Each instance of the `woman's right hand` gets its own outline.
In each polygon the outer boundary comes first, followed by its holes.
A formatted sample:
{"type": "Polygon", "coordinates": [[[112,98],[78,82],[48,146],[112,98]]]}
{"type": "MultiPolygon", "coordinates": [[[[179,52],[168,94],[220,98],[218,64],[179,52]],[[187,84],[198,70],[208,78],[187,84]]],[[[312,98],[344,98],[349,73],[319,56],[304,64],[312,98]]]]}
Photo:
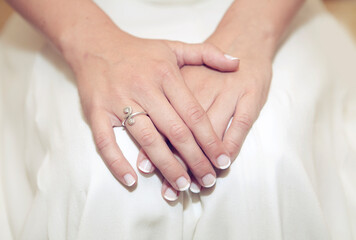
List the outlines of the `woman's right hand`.
{"type": "Polygon", "coordinates": [[[214,184],[216,175],[211,163],[218,168],[227,168],[230,164],[230,158],[222,142],[217,136],[205,112],[185,84],[180,73],[179,68],[187,64],[200,65],[204,64],[221,71],[236,71],[239,61],[227,57],[218,49],[208,44],[201,44],[191,45],[178,42],[140,39],[126,34],[110,39],[105,46],[97,46],[72,59],[70,63],[76,75],[79,92],[84,113],[92,130],[97,149],[106,164],[114,176],[122,183],[128,186],[135,184],[137,175],[120,150],[116,142],[113,130],[113,126],[120,126],[125,117],[124,108],[128,106],[132,107],[133,112],[147,111],[149,117],[144,115],[136,116],[134,125],[126,124],[126,128],[142,147],[152,162],[161,172],[165,179],[177,190],[182,191],[188,188],[191,181],[187,172],[176,159],[160,134],[161,133],[168,138],[170,142],[184,158],[189,168],[202,186],[210,186],[214,184]]]}

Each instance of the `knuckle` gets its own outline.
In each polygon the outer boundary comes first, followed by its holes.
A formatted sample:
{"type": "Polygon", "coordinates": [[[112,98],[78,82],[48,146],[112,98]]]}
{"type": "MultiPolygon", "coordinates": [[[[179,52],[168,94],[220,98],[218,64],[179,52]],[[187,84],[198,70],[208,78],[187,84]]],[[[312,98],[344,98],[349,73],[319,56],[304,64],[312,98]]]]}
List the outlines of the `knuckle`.
{"type": "Polygon", "coordinates": [[[244,131],[249,131],[253,124],[253,120],[249,115],[244,114],[236,116],[236,121],[235,119],[236,126],[244,131]]]}
{"type": "Polygon", "coordinates": [[[155,68],[158,73],[159,77],[165,80],[168,80],[173,79],[174,68],[173,65],[168,62],[164,61],[157,61],[155,65],[156,65],[155,68]]]}
{"type": "Polygon", "coordinates": [[[95,143],[100,153],[102,153],[109,147],[110,147],[112,143],[111,142],[109,138],[106,134],[102,133],[97,133],[94,140],[95,140],[95,143]]]}
{"type": "Polygon", "coordinates": [[[139,91],[140,93],[144,93],[149,92],[150,88],[150,84],[148,84],[147,80],[142,80],[142,76],[138,76],[140,77],[133,77],[131,82],[130,89],[139,91]]]}
{"type": "Polygon", "coordinates": [[[190,104],[189,108],[188,106],[187,109],[187,113],[189,121],[194,125],[200,122],[204,119],[206,113],[205,112],[201,107],[196,104],[190,104]]]}
{"type": "Polygon", "coordinates": [[[213,44],[207,43],[203,43],[202,46],[203,51],[210,51],[215,50],[215,48],[213,44]]]}
{"type": "Polygon", "coordinates": [[[115,171],[116,173],[118,169],[119,169],[121,168],[115,166],[120,166],[120,164],[122,160],[121,158],[117,157],[116,157],[110,161],[107,161],[108,166],[110,169],[115,171]]]}
{"type": "Polygon", "coordinates": [[[212,137],[205,142],[203,146],[205,151],[210,152],[214,152],[219,145],[219,142],[217,138],[213,137],[212,137]]]}
{"type": "Polygon", "coordinates": [[[189,129],[183,125],[181,124],[175,123],[177,124],[173,124],[170,129],[170,135],[173,141],[176,141],[180,143],[183,143],[187,141],[189,137],[190,133],[189,129]]]}
{"type": "MultiPolygon", "coordinates": [[[[207,170],[209,168],[210,164],[206,159],[200,159],[190,164],[190,169],[193,171],[197,171],[201,172],[203,170],[207,170]]],[[[206,172],[204,171],[203,171],[204,173],[206,172]]]]}
{"type": "Polygon", "coordinates": [[[104,116],[102,115],[106,113],[102,110],[104,109],[102,106],[101,102],[95,99],[94,99],[88,104],[87,102],[83,102],[83,100],[81,100],[81,104],[83,109],[83,112],[89,124],[92,128],[94,127],[96,122],[99,117],[104,116]]]}
{"type": "Polygon", "coordinates": [[[155,133],[149,128],[143,128],[140,133],[140,139],[139,137],[140,143],[140,145],[143,147],[148,147],[153,145],[157,138],[155,133]]]}
{"type": "Polygon", "coordinates": [[[173,161],[164,161],[160,163],[159,169],[168,181],[174,177],[172,174],[173,172],[172,173],[173,169],[175,173],[178,173],[178,169],[176,165],[173,161]]]}
{"type": "Polygon", "coordinates": [[[232,139],[230,139],[225,142],[225,145],[229,152],[230,156],[234,156],[235,155],[239,152],[241,148],[241,144],[237,141],[232,139]]]}

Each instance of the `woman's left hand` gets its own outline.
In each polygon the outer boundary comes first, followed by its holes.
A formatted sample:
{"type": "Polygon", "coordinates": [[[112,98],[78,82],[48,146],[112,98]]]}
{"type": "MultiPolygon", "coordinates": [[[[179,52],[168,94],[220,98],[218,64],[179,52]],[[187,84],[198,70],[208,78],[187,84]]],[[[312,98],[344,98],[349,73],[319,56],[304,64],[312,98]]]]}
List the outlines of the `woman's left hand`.
{"type": "MultiPolygon", "coordinates": [[[[267,99],[272,73],[272,60],[261,56],[242,59],[237,72],[228,73],[216,71],[203,66],[186,66],[181,69],[182,74],[186,83],[198,101],[206,111],[217,135],[222,139],[225,146],[229,152],[231,159],[235,159],[237,156],[250,129],[258,116],[267,99]],[[233,118],[231,124],[227,130],[230,119],[233,118]]],[[[154,171],[154,167],[141,149],[138,159],[137,165],[140,170],[145,173],[154,171]]],[[[178,199],[178,193],[164,179],[162,190],[162,195],[166,200],[178,199]]],[[[190,187],[193,192],[199,192],[201,187],[195,180],[190,187]]]]}

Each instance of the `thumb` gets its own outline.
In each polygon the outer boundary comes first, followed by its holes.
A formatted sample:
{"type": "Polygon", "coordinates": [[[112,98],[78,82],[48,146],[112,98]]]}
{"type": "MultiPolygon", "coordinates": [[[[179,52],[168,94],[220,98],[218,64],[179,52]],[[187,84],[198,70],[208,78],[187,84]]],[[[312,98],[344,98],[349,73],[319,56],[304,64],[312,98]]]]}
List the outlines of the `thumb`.
{"type": "Polygon", "coordinates": [[[193,44],[188,44],[180,42],[167,42],[176,55],[177,56],[178,64],[181,68],[184,65],[200,65],[204,64],[216,70],[229,72],[236,71],[239,65],[239,59],[226,54],[219,49],[215,46],[209,43],[193,44]]]}

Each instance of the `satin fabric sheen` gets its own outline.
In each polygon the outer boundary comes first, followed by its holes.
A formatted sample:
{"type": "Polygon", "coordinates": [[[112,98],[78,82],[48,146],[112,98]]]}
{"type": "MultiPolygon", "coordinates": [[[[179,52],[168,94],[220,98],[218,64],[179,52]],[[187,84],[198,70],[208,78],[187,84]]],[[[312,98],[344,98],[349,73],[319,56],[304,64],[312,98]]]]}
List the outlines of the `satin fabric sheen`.
{"type": "MultiPolygon", "coordinates": [[[[138,174],[138,186],[131,191],[116,181],[97,154],[90,130],[83,117],[73,74],[66,63],[50,43],[19,16],[13,16],[2,33],[0,43],[0,239],[62,240],[67,239],[89,240],[93,239],[168,239],[173,240],[186,239],[274,239],[320,239],[347,240],[356,238],[356,51],[354,43],[343,28],[329,15],[317,1],[308,1],[294,20],[275,59],[273,67],[274,74],[267,102],[246,140],[240,154],[229,169],[218,178],[215,188],[203,191],[199,194],[183,193],[176,203],[168,203],[161,198],[161,177],[156,174],[148,177],[138,174]]],[[[214,30],[232,0],[186,1],[154,1],[96,0],[97,4],[124,30],[138,37],[171,39],[194,43],[204,41],[214,30]]],[[[135,169],[138,149],[125,131],[118,127],[115,131],[118,144],[135,169]]]]}

